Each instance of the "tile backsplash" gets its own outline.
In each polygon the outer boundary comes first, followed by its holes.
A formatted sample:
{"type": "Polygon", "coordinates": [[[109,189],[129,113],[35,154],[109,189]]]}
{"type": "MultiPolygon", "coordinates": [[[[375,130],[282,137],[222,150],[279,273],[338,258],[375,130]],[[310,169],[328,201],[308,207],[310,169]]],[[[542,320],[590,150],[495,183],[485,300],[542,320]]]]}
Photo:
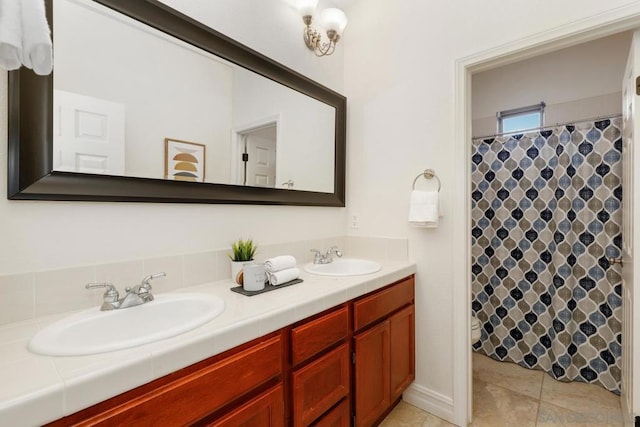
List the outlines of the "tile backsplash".
{"type": "MultiPolygon", "coordinates": [[[[161,293],[185,287],[228,279],[231,275],[230,264],[228,256],[229,248],[218,250],[112,263],[19,274],[0,276],[0,325],[23,321],[31,319],[101,305],[103,290],[85,290],[84,285],[91,282],[109,282],[114,284],[120,292],[124,292],[124,288],[138,283],[146,275],[162,271],[167,273],[166,277],[154,279],[152,284],[155,292],[161,293]]],[[[345,256],[368,258],[379,260],[406,260],[408,256],[408,239],[374,237],[340,236],[338,237],[268,245],[261,245],[259,241],[255,260],[259,262],[278,255],[287,254],[295,256],[300,266],[313,260],[311,249],[325,250],[332,246],[338,246],[345,256]]]]}

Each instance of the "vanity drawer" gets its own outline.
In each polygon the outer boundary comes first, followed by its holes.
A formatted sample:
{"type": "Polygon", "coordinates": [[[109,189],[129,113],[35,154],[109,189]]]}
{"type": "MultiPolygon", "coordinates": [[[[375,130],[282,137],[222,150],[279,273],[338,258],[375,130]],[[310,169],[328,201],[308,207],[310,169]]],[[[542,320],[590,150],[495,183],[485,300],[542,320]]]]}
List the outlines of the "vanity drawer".
{"type": "Polygon", "coordinates": [[[133,390],[125,394],[99,404],[53,423],[57,426],[80,425],[120,426],[147,425],[186,425],[197,421],[219,409],[280,375],[282,371],[282,340],[280,334],[251,346],[246,347],[221,359],[215,359],[210,363],[200,362],[197,369],[189,367],[141,387],[142,391],[133,390]]]}
{"type": "Polygon", "coordinates": [[[411,303],[414,299],[414,277],[411,276],[370,296],[365,297],[353,303],[354,317],[354,331],[359,330],[366,326],[371,324],[404,306],[411,303]]]}
{"type": "Polygon", "coordinates": [[[310,321],[300,326],[294,327],[291,332],[292,362],[294,366],[306,360],[334,344],[335,344],[348,337],[348,309],[346,306],[337,310],[310,321]]]}
{"type": "Polygon", "coordinates": [[[284,417],[284,395],[282,385],[278,385],[254,399],[242,405],[223,417],[213,422],[205,425],[208,427],[280,427],[285,424],[284,417]]]}
{"type": "Polygon", "coordinates": [[[350,366],[349,347],[346,343],[293,373],[292,378],[293,400],[293,414],[294,426],[307,426],[335,404],[348,395],[350,387],[350,366]]]}
{"type": "Polygon", "coordinates": [[[313,424],[313,427],[350,427],[351,423],[351,419],[349,403],[348,399],[343,399],[342,402],[332,409],[319,420],[313,424]]]}

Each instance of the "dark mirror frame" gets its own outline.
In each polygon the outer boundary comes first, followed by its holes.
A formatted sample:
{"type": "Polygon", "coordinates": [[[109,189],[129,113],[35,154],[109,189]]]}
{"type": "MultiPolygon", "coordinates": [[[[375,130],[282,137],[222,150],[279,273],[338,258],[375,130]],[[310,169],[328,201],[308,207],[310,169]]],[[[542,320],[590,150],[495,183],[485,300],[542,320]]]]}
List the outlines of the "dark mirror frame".
{"type": "MultiPolygon", "coordinates": [[[[53,75],[39,76],[24,67],[9,73],[8,152],[8,198],[12,200],[47,200],[195,203],[286,205],[345,207],[346,120],[346,98],[341,95],[155,0],[93,0],[141,22],[327,104],[335,108],[335,150],[334,193],[329,193],[205,183],[192,183],[154,179],[62,172],[52,170],[53,160],[53,75]]],[[[46,0],[47,18],[52,25],[52,0],[46,0]]],[[[301,54],[307,53],[301,43],[301,54]]]]}

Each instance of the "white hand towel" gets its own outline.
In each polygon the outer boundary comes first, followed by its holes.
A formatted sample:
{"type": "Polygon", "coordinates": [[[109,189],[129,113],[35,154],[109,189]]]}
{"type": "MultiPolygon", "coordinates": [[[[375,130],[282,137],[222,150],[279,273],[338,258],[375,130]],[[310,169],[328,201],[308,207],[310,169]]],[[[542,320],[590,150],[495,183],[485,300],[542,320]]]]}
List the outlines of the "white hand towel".
{"type": "Polygon", "coordinates": [[[274,272],[291,268],[296,267],[297,263],[295,257],[288,255],[279,256],[265,260],[265,270],[268,272],[274,272]]]}
{"type": "Polygon", "coordinates": [[[269,279],[269,283],[274,286],[280,285],[290,281],[298,278],[300,274],[300,269],[293,267],[295,268],[290,268],[278,271],[268,273],[269,279]]]}
{"type": "Polygon", "coordinates": [[[0,0],[0,66],[8,70],[14,70],[20,68],[22,61],[22,21],[20,4],[21,0],[0,0]]]}
{"type": "Polygon", "coordinates": [[[409,212],[409,221],[412,225],[429,228],[434,228],[438,226],[439,222],[439,193],[436,191],[422,191],[414,190],[411,192],[409,212]]]}
{"type": "Polygon", "coordinates": [[[23,37],[22,41],[23,59],[23,63],[27,68],[32,68],[35,73],[39,75],[47,75],[51,73],[53,64],[53,60],[52,45],[49,26],[46,19],[44,3],[43,0],[20,0],[22,7],[22,25],[23,37]]]}

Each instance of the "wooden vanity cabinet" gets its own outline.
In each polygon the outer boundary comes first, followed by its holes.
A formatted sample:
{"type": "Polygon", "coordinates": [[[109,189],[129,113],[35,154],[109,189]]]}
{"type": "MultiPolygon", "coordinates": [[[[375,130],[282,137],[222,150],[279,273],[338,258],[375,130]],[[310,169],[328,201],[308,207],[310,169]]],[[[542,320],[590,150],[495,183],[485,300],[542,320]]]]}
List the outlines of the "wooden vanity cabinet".
{"type": "Polygon", "coordinates": [[[50,426],[190,425],[224,427],[249,427],[314,426],[323,427],[372,426],[379,422],[400,398],[402,393],[414,379],[414,278],[411,276],[398,282],[200,362],[54,422],[50,426]]]}
{"type": "Polygon", "coordinates": [[[355,425],[368,427],[373,425],[386,415],[400,398],[402,393],[415,378],[415,345],[414,330],[415,326],[414,303],[414,278],[410,277],[370,295],[357,300],[353,303],[354,325],[353,347],[354,351],[354,394],[355,425]]]}

